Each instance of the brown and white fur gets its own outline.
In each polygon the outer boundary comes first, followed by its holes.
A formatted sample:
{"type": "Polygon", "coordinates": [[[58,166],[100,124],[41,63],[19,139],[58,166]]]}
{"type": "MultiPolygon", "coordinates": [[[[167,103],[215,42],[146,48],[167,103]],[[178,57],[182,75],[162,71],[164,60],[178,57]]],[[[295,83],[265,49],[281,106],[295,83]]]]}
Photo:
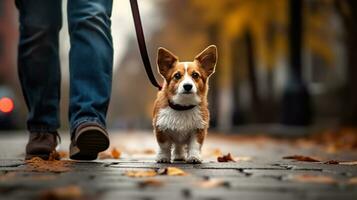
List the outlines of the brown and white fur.
{"type": "Polygon", "coordinates": [[[159,149],[156,161],[162,163],[167,163],[171,162],[171,153],[173,153],[173,161],[185,161],[189,163],[201,163],[201,148],[207,133],[209,122],[209,113],[207,100],[208,84],[209,77],[214,73],[217,60],[217,46],[211,45],[204,50],[199,54],[195,58],[192,62],[180,62],[177,57],[167,50],[163,48],[159,48],[157,58],[158,71],[164,79],[163,89],[158,92],[157,98],[155,102],[153,116],[153,126],[157,141],[159,145],[159,149]],[[185,109],[176,109],[178,107],[185,109]]]}

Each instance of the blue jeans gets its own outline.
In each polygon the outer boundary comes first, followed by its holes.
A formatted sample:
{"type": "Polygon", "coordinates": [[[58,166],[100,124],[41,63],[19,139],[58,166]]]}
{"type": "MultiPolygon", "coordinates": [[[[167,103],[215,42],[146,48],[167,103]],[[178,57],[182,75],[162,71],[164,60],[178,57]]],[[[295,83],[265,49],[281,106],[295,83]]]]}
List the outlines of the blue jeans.
{"type": "MultiPolygon", "coordinates": [[[[69,117],[71,132],[80,124],[87,121],[95,122],[104,127],[106,126],[105,120],[111,93],[113,54],[111,31],[111,22],[112,0],[68,0],[68,22],[71,47],[69,55],[70,79],[70,94],[69,117]]],[[[30,132],[54,132],[60,127],[59,118],[60,83],[61,79],[59,52],[59,32],[62,26],[61,0],[16,0],[16,4],[20,14],[20,37],[18,53],[18,71],[24,97],[29,110],[27,122],[27,127],[30,132]]]]}

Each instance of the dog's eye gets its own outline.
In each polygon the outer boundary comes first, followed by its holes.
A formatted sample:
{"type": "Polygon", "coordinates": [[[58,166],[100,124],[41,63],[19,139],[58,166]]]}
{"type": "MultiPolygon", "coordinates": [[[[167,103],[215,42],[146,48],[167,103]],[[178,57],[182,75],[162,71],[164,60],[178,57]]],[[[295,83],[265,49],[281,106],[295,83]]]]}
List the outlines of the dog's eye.
{"type": "Polygon", "coordinates": [[[196,79],[199,78],[199,74],[195,72],[192,73],[192,78],[196,79]]]}
{"type": "Polygon", "coordinates": [[[174,77],[177,81],[178,80],[181,78],[181,74],[179,72],[175,74],[174,77]]]}

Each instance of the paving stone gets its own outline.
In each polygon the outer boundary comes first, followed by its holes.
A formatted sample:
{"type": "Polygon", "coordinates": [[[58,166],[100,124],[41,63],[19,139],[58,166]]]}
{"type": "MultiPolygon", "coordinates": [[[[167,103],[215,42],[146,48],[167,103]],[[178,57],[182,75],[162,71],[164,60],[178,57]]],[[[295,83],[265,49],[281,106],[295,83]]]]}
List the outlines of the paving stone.
{"type": "MultiPolygon", "coordinates": [[[[207,160],[202,164],[189,164],[183,163],[159,164],[154,161],[154,155],[127,156],[120,159],[97,160],[90,162],[73,162],[68,172],[59,173],[26,171],[23,159],[18,159],[24,145],[10,148],[15,152],[0,153],[0,199],[38,199],[45,190],[72,185],[80,187],[85,196],[81,199],[129,199],[152,200],[201,199],[209,200],[220,199],[226,200],[249,199],[263,199],[267,200],[288,199],[321,199],[325,200],[336,199],[357,200],[357,185],[347,184],[348,180],[353,177],[357,177],[357,166],[330,165],[319,163],[300,162],[282,159],[283,156],[301,153],[306,155],[323,154],[324,152],[314,149],[300,149],[286,145],[278,147],[271,145],[260,147],[253,145],[243,145],[235,146],[234,143],[227,144],[221,141],[219,145],[224,146],[224,152],[231,152],[235,155],[252,156],[252,160],[246,161],[219,163],[207,160]],[[153,177],[134,178],[125,176],[125,172],[133,170],[156,170],[165,167],[178,167],[190,174],[186,176],[172,176],[160,175],[153,177]],[[310,183],[296,181],[292,177],[305,174],[332,177],[339,182],[332,184],[310,183]],[[202,188],[202,182],[208,180],[221,180],[225,183],[216,187],[202,188]],[[163,184],[159,186],[142,185],[146,180],[154,180],[163,184]],[[5,174],[16,174],[13,177],[5,174]]],[[[12,136],[3,140],[0,134],[0,151],[7,151],[4,143],[23,144],[26,140],[25,135],[12,136]]],[[[350,154],[336,157],[341,158],[357,159],[351,152],[350,154]]],[[[68,138],[64,136],[64,143],[68,143],[68,138]]],[[[323,155],[327,157],[332,155],[323,155]]]]}

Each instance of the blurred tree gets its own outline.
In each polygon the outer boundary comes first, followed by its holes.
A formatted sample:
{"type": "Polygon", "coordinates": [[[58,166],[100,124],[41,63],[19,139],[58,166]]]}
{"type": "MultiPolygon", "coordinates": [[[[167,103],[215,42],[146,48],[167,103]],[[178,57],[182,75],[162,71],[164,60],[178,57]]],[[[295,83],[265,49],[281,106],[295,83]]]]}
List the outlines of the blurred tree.
{"type": "Polygon", "coordinates": [[[357,80],[357,37],[357,1],[353,0],[343,0],[345,1],[338,0],[333,1],[343,20],[344,25],[345,29],[345,41],[347,52],[347,81],[346,86],[344,92],[343,114],[342,123],[346,125],[357,125],[357,94],[356,90],[357,80]]]}
{"type": "Polygon", "coordinates": [[[302,17],[303,1],[297,0],[290,0],[290,35],[290,46],[290,67],[288,75],[288,80],[284,91],[282,103],[282,123],[288,125],[309,125],[311,121],[312,115],[310,101],[310,95],[305,82],[302,77],[302,58],[301,54],[302,52],[303,30],[303,21],[302,17]]]}
{"type": "MultiPolygon", "coordinates": [[[[211,81],[210,99],[212,116],[216,117],[218,112],[226,117],[219,116],[219,120],[225,123],[236,116],[239,120],[233,120],[235,124],[244,121],[241,116],[236,114],[243,109],[238,108],[238,101],[240,90],[239,84],[248,81],[250,90],[250,112],[257,113],[247,121],[260,122],[271,121],[278,114],[277,109],[271,108],[271,104],[274,100],[274,76],[277,63],[282,61],[290,52],[288,48],[288,29],[290,22],[289,0],[172,0],[162,3],[166,22],[161,33],[157,35],[158,41],[181,55],[192,57],[204,46],[210,43],[218,44],[219,51],[219,62],[216,74],[211,81]],[[262,95],[261,80],[256,74],[263,69],[267,78],[263,82],[266,96],[262,95]],[[233,98],[231,102],[223,98],[233,98]],[[223,104],[232,103],[231,107],[223,104]],[[260,70],[258,66],[265,66],[260,70]],[[243,63],[237,59],[245,60],[243,63]],[[238,55],[242,52],[246,55],[238,55]]],[[[304,12],[304,32],[299,33],[305,37],[299,41],[303,44],[297,48],[309,49],[314,55],[318,55],[332,65],[333,58],[332,47],[328,40],[333,34],[333,30],[325,31],[329,27],[325,20],[332,13],[324,10],[317,12],[309,12],[312,10],[300,8],[300,12],[304,12]]],[[[304,80],[298,69],[298,79],[304,80]]],[[[309,2],[319,1],[330,1],[328,0],[309,0],[309,2]]],[[[296,57],[301,57],[300,52],[296,57]]]]}

